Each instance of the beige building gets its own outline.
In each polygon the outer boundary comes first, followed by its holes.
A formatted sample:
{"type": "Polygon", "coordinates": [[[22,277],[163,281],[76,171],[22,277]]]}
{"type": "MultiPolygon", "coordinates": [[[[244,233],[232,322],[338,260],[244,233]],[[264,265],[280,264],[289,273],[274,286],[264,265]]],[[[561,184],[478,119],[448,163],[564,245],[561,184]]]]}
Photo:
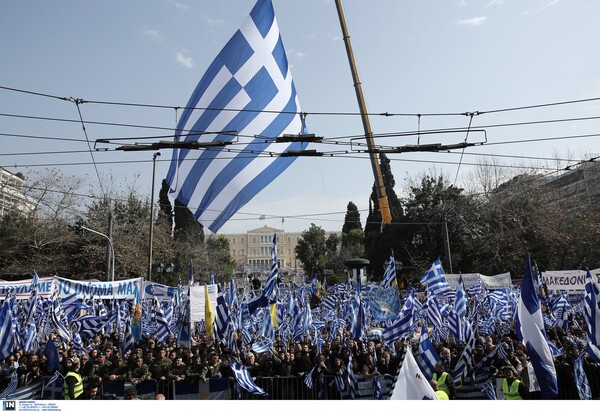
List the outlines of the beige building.
{"type": "Polygon", "coordinates": [[[24,182],[23,178],[0,167],[0,218],[10,211],[19,211],[24,213],[32,211],[34,208],[34,201],[22,193],[22,187],[24,182]]]}
{"type": "Polygon", "coordinates": [[[273,242],[273,237],[276,232],[277,256],[280,269],[294,271],[302,268],[300,261],[296,259],[295,248],[301,236],[301,232],[287,232],[267,226],[263,227],[251,230],[245,233],[235,234],[223,234],[223,236],[228,239],[232,256],[239,264],[241,270],[248,272],[260,272],[269,271],[271,267],[272,261],[271,251],[273,242]]]}

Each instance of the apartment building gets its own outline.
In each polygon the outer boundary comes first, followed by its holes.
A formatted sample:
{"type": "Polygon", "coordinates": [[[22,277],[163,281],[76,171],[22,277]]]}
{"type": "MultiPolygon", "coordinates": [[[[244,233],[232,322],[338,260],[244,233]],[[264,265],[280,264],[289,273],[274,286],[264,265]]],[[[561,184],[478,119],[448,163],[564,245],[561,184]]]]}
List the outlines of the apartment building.
{"type": "Polygon", "coordinates": [[[22,189],[24,180],[20,175],[14,174],[5,169],[0,167],[0,218],[10,211],[19,211],[24,213],[32,211],[34,208],[34,201],[22,193],[22,189]]]}

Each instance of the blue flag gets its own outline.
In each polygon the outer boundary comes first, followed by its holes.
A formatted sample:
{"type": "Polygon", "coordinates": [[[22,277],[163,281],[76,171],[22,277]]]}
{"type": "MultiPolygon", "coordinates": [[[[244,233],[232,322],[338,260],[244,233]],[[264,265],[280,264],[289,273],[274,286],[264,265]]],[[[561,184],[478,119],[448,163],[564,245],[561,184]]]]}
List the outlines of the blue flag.
{"type": "Polygon", "coordinates": [[[553,399],[558,394],[557,381],[557,376],[553,361],[552,355],[547,342],[541,310],[537,294],[537,289],[534,283],[530,259],[528,254],[526,261],[519,302],[517,309],[517,316],[515,320],[515,330],[519,338],[526,347],[539,384],[544,399],[553,399]]]}
{"type": "Polygon", "coordinates": [[[208,150],[174,149],[170,168],[166,179],[170,187],[169,195],[187,206],[197,219],[212,232],[216,233],[228,219],[285,170],[295,158],[278,155],[284,151],[304,149],[307,144],[296,142],[276,142],[276,138],[285,134],[305,133],[301,110],[271,0],[259,0],[242,26],[233,36],[211,64],[197,86],[184,110],[177,126],[176,142],[195,142],[213,146],[208,150]],[[236,142],[235,153],[226,151],[225,145],[236,142]],[[260,156],[268,152],[271,156],[260,156]]]}
{"type": "Polygon", "coordinates": [[[57,347],[53,340],[49,340],[46,345],[44,350],[44,354],[47,360],[48,368],[49,372],[55,370],[59,363],[59,352],[57,347]]]}

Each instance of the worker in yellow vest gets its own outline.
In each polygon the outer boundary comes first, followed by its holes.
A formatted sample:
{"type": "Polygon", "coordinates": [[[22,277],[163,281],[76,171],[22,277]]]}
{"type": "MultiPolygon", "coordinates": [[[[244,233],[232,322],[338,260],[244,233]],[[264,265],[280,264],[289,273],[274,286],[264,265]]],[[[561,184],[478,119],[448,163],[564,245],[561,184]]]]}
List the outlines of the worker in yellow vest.
{"type": "Polygon", "coordinates": [[[83,380],[79,372],[80,364],[79,358],[74,357],[72,361],[72,365],[68,372],[65,376],[63,385],[64,397],[65,400],[70,400],[77,399],[81,397],[83,393],[83,380]]]}
{"type": "Polygon", "coordinates": [[[438,389],[438,383],[436,380],[432,379],[429,381],[431,386],[435,392],[436,396],[437,396],[438,400],[449,400],[449,398],[447,394],[445,392],[438,389]]]}
{"type": "Polygon", "coordinates": [[[525,385],[520,380],[516,379],[517,373],[511,366],[506,366],[502,368],[504,376],[502,383],[502,390],[505,396],[505,400],[520,400],[527,399],[527,391],[525,385]]]}
{"type": "Polygon", "coordinates": [[[442,361],[437,362],[435,367],[435,371],[432,378],[437,384],[437,390],[443,392],[447,395],[449,400],[455,399],[455,387],[453,377],[448,373],[444,371],[444,365],[442,361]]]}

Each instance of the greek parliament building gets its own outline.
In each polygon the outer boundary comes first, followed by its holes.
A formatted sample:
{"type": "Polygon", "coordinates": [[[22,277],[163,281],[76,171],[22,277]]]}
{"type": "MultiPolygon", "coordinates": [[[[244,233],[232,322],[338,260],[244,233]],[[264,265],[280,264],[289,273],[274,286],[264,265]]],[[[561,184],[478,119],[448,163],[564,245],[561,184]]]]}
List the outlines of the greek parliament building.
{"type": "Polygon", "coordinates": [[[24,194],[22,192],[24,180],[21,175],[11,173],[5,169],[0,167],[0,218],[10,211],[18,211],[24,213],[31,212],[35,207],[34,201],[24,194]]]}
{"type": "MultiPolygon", "coordinates": [[[[302,235],[302,232],[285,232],[284,230],[266,226],[248,231],[246,233],[232,234],[224,234],[220,235],[228,239],[230,245],[231,255],[239,264],[238,270],[245,273],[250,273],[270,271],[272,262],[271,250],[273,243],[273,237],[276,233],[277,254],[280,270],[297,272],[298,271],[302,272],[302,264],[296,257],[295,252],[295,248],[302,235]]],[[[329,231],[325,236],[329,236],[329,231]]]]}

